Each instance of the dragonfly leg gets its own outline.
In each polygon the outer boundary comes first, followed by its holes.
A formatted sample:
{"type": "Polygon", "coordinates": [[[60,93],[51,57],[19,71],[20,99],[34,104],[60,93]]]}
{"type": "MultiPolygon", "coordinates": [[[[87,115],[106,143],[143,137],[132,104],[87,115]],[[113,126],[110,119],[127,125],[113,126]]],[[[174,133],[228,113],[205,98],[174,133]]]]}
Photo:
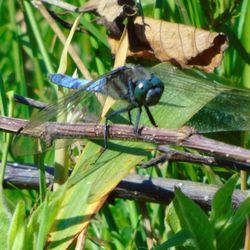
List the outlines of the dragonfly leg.
{"type": "Polygon", "coordinates": [[[153,117],[153,116],[150,111],[148,107],[146,106],[144,106],[148,116],[151,123],[154,127],[158,127],[153,117]]]}
{"type": "MultiPolygon", "coordinates": [[[[128,93],[130,100],[131,103],[135,103],[136,107],[137,106],[139,105],[137,104],[135,102],[135,98],[133,92],[134,94],[133,86],[133,82],[131,78],[131,76],[128,81],[128,93]]],[[[131,110],[132,109],[128,110],[128,116],[130,125],[134,124],[132,123],[131,112],[130,112],[131,110]]]]}
{"type": "Polygon", "coordinates": [[[140,105],[138,108],[139,110],[137,114],[135,123],[134,128],[134,132],[137,136],[139,134],[138,130],[140,118],[141,117],[142,109],[140,105]]]}
{"type": "Polygon", "coordinates": [[[134,89],[132,80],[131,77],[128,81],[128,92],[130,100],[131,103],[135,102],[134,89]]]}
{"type": "MultiPolygon", "coordinates": [[[[139,106],[138,105],[137,103],[133,103],[127,106],[127,107],[113,112],[109,114],[106,118],[104,130],[104,147],[107,148],[107,144],[108,130],[108,122],[112,117],[120,114],[126,112],[130,113],[131,110],[139,106]]],[[[131,120],[131,117],[130,118],[131,120]]]]}
{"type": "Polygon", "coordinates": [[[132,122],[131,113],[129,109],[128,114],[128,116],[130,125],[134,124],[132,122]]]}

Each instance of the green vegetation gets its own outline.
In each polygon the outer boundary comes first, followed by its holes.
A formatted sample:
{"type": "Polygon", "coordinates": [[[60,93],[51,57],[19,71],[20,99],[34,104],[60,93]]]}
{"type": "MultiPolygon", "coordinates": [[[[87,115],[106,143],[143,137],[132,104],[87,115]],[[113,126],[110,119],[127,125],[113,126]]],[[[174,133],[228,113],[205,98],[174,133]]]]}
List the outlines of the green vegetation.
{"type": "MultiPolygon", "coordinates": [[[[42,156],[16,156],[10,151],[11,135],[0,133],[1,177],[6,165],[6,161],[17,161],[25,164],[30,163],[40,166],[40,191],[14,188],[0,189],[0,225],[1,229],[0,240],[1,248],[18,249],[43,249],[47,241],[53,241],[49,247],[63,250],[70,244],[75,232],[80,232],[84,225],[81,221],[88,220],[88,216],[96,212],[102,205],[102,197],[108,192],[141,161],[150,157],[146,143],[118,142],[122,151],[110,150],[102,156],[101,161],[93,165],[100,152],[102,142],[88,142],[75,165],[68,162],[67,150],[51,151],[42,156]],[[65,182],[65,174],[70,166],[74,168],[73,174],[63,186],[57,185],[54,192],[45,190],[44,163],[55,167],[56,183],[65,182]]],[[[151,243],[158,250],[175,246],[179,249],[239,249],[245,246],[245,221],[250,211],[250,202],[248,198],[234,211],[232,207],[232,192],[236,188],[247,186],[248,180],[243,172],[239,181],[233,170],[188,163],[172,162],[148,170],[137,168],[136,171],[142,175],[147,175],[172,178],[210,184],[226,184],[214,195],[211,212],[205,212],[176,188],[176,197],[169,206],[118,199],[112,204],[106,203],[92,220],[88,228],[85,249],[148,249],[151,243]],[[150,239],[143,223],[148,215],[152,237],[150,239]]],[[[28,119],[33,115],[35,109],[13,102],[13,92],[17,94],[48,103],[64,95],[63,91],[48,81],[47,74],[57,72],[59,66],[65,66],[68,75],[73,75],[77,67],[80,75],[94,78],[112,69],[114,63],[107,40],[106,29],[102,26],[95,23],[93,14],[85,13],[80,20],[81,28],[86,29],[86,33],[76,32],[71,43],[82,61],[75,63],[75,57],[67,56],[67,59],[62,56],[64,46],[57,38],[48,21],[44,17],[40,8],[36,9],[29,1],[0,1],[0,37],[1,41],[0,52],[0,115],[28,119]]],[[[250,41],[249,37],[250,17],[250,4],[249,0],[235,1],[204,0],[180,1],[165,0],[159,1],[141,0],[143,15],[174,22],[187,24],[218,32],[224,32],[229,38],[229,45],[221,65],[216,71],[218,75],[232,80],[237,87],[250,87],[250,41]]],[[[236,132],[212,135],[215,139],[249,148],[249,133],[236,132]]],[[[62,14],[63,20],[73,24],[79,14],[75,13],[66,14],[58,7],[46,5],[49,9],[62,14]]],[[[58,24],[65,37],[69,37],[69,30],[58,24]]],[[[84,1],[70,1],[80,7],[84,1]]],[[[74,249],[77,242],[73,242],[70,249],[74,249]]],[[[29,146],[24,144],[24,148],[29,146]]]]}

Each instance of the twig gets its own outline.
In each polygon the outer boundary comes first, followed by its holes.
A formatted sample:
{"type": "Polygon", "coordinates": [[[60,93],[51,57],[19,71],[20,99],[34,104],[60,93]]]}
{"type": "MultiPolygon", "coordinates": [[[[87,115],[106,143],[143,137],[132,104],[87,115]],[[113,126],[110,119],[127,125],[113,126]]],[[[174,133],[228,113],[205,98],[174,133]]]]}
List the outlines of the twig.
{"type": "MultiPolygon", "coordinates": [[[[178,151],[162,145],[163,146],[158,146],[158,150],[166,154],[164,154],[160,156],[149,161],[145,162],[144,162],[140,165],[145,168],[150,167],[159,163],[162,163],[169,160],[172,161],[179,161],[196,163],[209,165],[214,166],[219,166],[229,168],[235,170],[244,170],[249,171],[250,169],[250,163],[248,162],[242,162],[236,161],[232,159],[227,159],[216,156],[215,157],[211,156],[207,156],[178,151]]],[[[23,97],[18,95],[13,95],[15,96],[15,100],[23,104],[28,105],[35,108],[42,109],[48,106],[44,103],[35,100],[30,98],[23,97]]]]}
{"type": "MultiPolygon", "coordinates": [[[[165,204],[169,204],[174,196],[174,188],[179,187],[182,191],[186,195],[205,209],[210,209],[213,196],[220,186],[216,185],[211,185],[167,178],[157,178],[135,175],[128,175],[123,179],[111,194],[111,198],[119,198],[135,200],[146,202],[151,202],[165,204]]],[[[4,183],[5,186],[9,186],[14,185],[20,188],[34,188],[38,189],[39,185],[39,178],[38,169],[31,165],[26,165],[15,163],[8,163],[5,174],[4,183]]],[[[233,207],[236,208],[247,198],[248,193],[240,190],[235,190],[232,199],[233,207]]],[[[47,185],[52,185],[53,181],[53,168],[46,167],[46,179],[47,185]]]]}
{"type": "MultiPolygon", "coordinates": [[[[48,10],[48,11],[53,18],[57,21],[64,27],[68,29],[71,29],[73,25],[73,24],[67,22],[62,19],[54,12],[50,10],[48,10]]],[[[76,32],[89,33],[88,31],[82,28],[78,27],[76,28],[76,32]]]]}
{"type": "Polygon", "coordinates": [[[243,163],[218,157],[210,156],[195,154],[190,153],[176,150],[166,146],[161,145],[157,147],[158,150],[164,154],[145,162],[143,162],[139,165],[143,168],[147,168],[157,164],[166,162],[167,161],[173,161],[188,162],[202,164],[213,166],[218,166],[228,168],[232,170],[244,170],[249,171],[250,169],[250,164],[248,163],[243,163]]]}
{"type": "Polygon", "coordinates": [[[27,105],[34,108],[43,109],[48,105],[42,102],[38,101],[37,101],[33,99],[25,97],[15,94],[14,95],[14,99],[15,101],[20,103],[23,104],[27,105]]]}
{"type": "MultiPolygon", "coordinates": [[[[56,6],[61,8],[70,12],[78,12],[78,7],[74,5],[58,0],[41,0],[41,2],[48,3],[48,4],[56,6]]],[[[32,2],[36,4],[37,1],[34,1],[32,2]]]]}
{"type": "MultiPolygon", "coordinates": [[[[89,1],[85,3],[81,6],[80,7],[67,3],[64,2],[59,0],[40,0],[41,2],[56,6],[69,12],[77,12],[81,13],[88,12],[96,12],[96,10],[98,7],[99,2],[98,0],[94,1],[89,1]]],[[[32,1],[35,2],[37,1],[32,1]]]]}
{"type": "MultiPolygon", "coordinates": [[[[249,171],[250,167],[250,163],[246,163],[235,161],[231,159],[227,159],[214,156],[207,156],[178,151],[163,145],[162,146],[158,146],[158,150],[164,153],[164,154],[149,161],[141,163],[141,167],[146,168],[150,167],[157,164],[162,163],[166,161],[176,161],[189,162],[214,166],[219,166],[229,168],[235,170],[244,170],[249,171]]],[[[30,98],[20,96],[15,94],[14,96],[16,101],[23,104],[28,105],[35,108],[42,109],[48,106],[44,103],[30,98]]]]}
{"type": "MultiPolygon", "coordinates": [[[[179,145],[180,146],[187,147],[195,149],[236,161],[246,163],[250,163],[250,150],[220,142],[195,133],[193,129],[189,127],[185,127],[178,129],[169,129],[141,127],[140,137],[134,134],[133,126],[127,125],[108,125],[109,137],[110,139],[138,141],[138,140],[161,144],[179,145]]],[[[44,128],[44,132],[48,140],[59,139],[78,139],[82,138],[95,139],[103,139],[104,135],[104,125],[89,123],[67,124],[64,123],[48,122],[44,128]]],[[[5,117],[0,117],[0,130],[7,132],[15,133],[25,126],[28,121],[20,119],[5,117]]],[[[25,134],[34,137],[39,137],[35,129],[25,130],[25,134]]]]}
{"type": "MultiPolygon", "coordinates": [[[[38,168],[33,165],[29,164],[13,163],[8,163],[7,166],[5,173],[4,181],[4,185],[9,186],[7,185],[11,184],[20,188],[35,189],[39,189],[39,175],[38,168]]],[[[47,166],[45,171],[46,175],[46,182],[47,186],[52,185],[54,176],[54,168],[47,166]]]]}

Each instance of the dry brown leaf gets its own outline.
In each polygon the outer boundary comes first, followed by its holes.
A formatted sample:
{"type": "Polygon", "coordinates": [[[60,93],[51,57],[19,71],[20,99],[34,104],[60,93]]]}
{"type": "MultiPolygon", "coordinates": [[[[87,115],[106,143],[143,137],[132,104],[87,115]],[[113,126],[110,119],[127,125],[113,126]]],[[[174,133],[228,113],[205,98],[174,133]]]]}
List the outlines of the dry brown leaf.
{"type": "MultiPolygon", "coordinates": [[[[116,68],[125,65],[126,61],[127,53],[129,45],[128,37],[128,33],[126,28],[125,28],[121,37],[117,51],[115,59],[114,68],[116,68]]],[[[106,114],[114,103],[115,101],[112,97],[108,96],[103,107],[102,116],[103,117],[105,117],[106,114]]]]}
{"type": "MultiPolygon", "coordinates": [[[[129,37],[130,39],[130,50],[127,56],[137,56],[156,58],[161,61],[169,61],[177,63],[183,67],[195,67],[203,70],[209,72],[213,71],[221,62],[224,50],[226,49],[228,45],[226,36],[221,33],[212,32],[186,25],[167,22],[146,17],[145,17],[143,21],[141,17],[137,17],[134,21],[133,25],[130,29],[129,37]]],[[[115,40],[110,43],[113,53],[116,53],[116,49],[115,40]]]]}
{"type": "MultiPolygon", "coordinates": [[[[154,54],[152,50],[147,50],[143,48],[144,47],[133,49],[136,48],[132,46],[133,50],[131,50],[131,45],[127,52],[127,57],[131,56],[135,56],[136,57],[150,59],[148,60],[156,59],[154,54]]],[[[116,55],[117,52],[119,47],[119,40],[109,37],[108,40],[108,42],[111,48],[111,53],[115,55],[116,55]]]]}
{"type": "Polygon", "coordinates": [[[128,33],[127,28],[125,28],[119,42],[116,55],[115,58],[114,68],[116,68],[125,65],[126,61],[127,52],[129,48],[129,46],[128,33]]]}

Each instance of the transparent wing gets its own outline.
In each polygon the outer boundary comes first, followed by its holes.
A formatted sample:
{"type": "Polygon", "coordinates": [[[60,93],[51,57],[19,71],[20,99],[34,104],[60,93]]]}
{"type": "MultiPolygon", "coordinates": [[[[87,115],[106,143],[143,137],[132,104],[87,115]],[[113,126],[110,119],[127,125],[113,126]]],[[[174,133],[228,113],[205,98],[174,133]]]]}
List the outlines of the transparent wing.
{"type": "Polygon", "coordinates": [[[51,147],[60,148],[68,145],[70,143],[65,140],[54,140],[58,138],[53,138],[52,142],[50,136],[51,131],[47,127],[47,122],[54,122],[58,121],[67,123],[88,122],[97,122],[100,116],[102,109],[101,105],[98,99],[94,93],[86,92],[82,89],[70,94],[60,99],[55,104],[49,105],[44,109],[36,113],[31,119],[28,123],[14,139],[14,143],[12,145],[12,150],[15,155],[23,155],[32,154],[47,150],[51,147]],[[41,145],[38,147],[38,139],[42,139],[40,141],[41,145]],[[32,135],[32,137],[28,136],[25,136],[25,134],[32,135]]]}
{"type": "Polygon", "coordinates": [[[232,131],[237,130],[250,130],[250,91],[246,89],[241,89],[233,88],[220,84],[217,79],[206,79],[205,76],[194,75],[194,71],[186,70],[181,70],[167,63],[162,63],[151,69],[164,83],[165,88],[162,100],[165,114],[171,114],[170,116],[172,121],[166,121],[160,126],[167,127],[178,127],[187,124],[195,127],[200,132],[232,131]]]}
{"type": "MultiPolygon", "coordinates": [[[[44,109],[38,112],[33,116],[29,122],[22,130],[20,134],[15,137],[12,146],[12,150],[15,155],[24,155],[37,153],[41,151],[45,151],[49,148],[53,146],[50,141],[44,142],[43,145],[38,146],[38,139],[42,139],[40,138],[50,132],[46,130],[46,123],[53,121],[63,121],[68,123],[85,122],[96,122],[100,116],[101,112],[101,106],[99,102],[94,93],[85,90],[97,81],[91,81],[83,86],[75,92],[71,93],[60,99],[56,103],[49,105],[44,109]],[[32,137],[24,136],[26,134],[30,134],[34,136],[32,137]]],[[[64,140],[56,141],[56,148],[63,147],[68,144],[64,140]]]]}

